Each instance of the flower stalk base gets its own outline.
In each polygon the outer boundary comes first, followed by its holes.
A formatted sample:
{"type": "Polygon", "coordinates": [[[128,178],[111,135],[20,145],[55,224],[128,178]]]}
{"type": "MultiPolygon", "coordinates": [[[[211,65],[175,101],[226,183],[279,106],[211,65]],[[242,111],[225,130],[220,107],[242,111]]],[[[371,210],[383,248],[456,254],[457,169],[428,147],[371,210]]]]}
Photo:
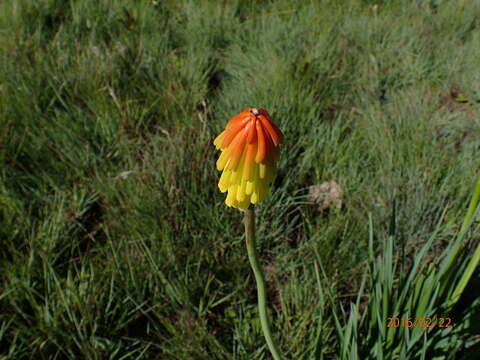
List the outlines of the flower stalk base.
{"type": "Polygon", "coordinates": [[[264,275],[261,269],[255,247],[255,216],[253,207],[251,206],[245,210],[244,221],[248,256],[255,278],[257,287],[258,299],[258,306],[261,325],[268,347],[274,359],[275,360],[282,360],[283,358],[280,354],[278,347],[272,335],[271,330],[270,322],[268,318],[266,300],[266,292],[264,275]]]}

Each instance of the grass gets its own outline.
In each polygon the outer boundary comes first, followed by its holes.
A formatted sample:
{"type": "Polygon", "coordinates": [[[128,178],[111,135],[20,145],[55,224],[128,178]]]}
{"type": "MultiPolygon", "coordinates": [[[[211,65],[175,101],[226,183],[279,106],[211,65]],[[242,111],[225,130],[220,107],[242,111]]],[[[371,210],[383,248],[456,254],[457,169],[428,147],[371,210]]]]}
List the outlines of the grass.
{"type": "MultiPolygon", "coordinates": [[[[254,283],[245,251],[240,212],[224,207],[222,194],[218,191],[213,140],[230,117],[249,106],[266,107],[285,134],[278,175],[271,197],[258,207],[257,237],[265,267],[274,327],[285,355],[292,359],[354,359],[352,349],[358,347],[362,359],[377,359],[365,334],[381,339],[382,326],[355,324],[355,313],[369,320],[375,281],[390,295],[381,301],[391,301],[402,278],[400,269],[407,269],[430,238],[431,245],[419,262],[437,264],[447,255],[461,225],[478,172],[480,77],[477,66],[480,57],[479,4],[465,1],[306,1],[299,4],[291,0],[251,1],[115,1],[26,0],[0,2],[0,359],[269,359],[258,321],[254,283]],[[320,211],[308,198],[309,186],[333,180],[344,190],[344,208],[320,211]],[[360,330],[355,342],[342,340],[345,329],[360,330]],[[391,285],[374,276],[391,268],[391,285]],[[390,232],[393,208],[396,233],[390,232]]],[[[425,359],[475,358],[478,311],[475,301],[477,273],[453,312],[455,338],[441,355],[431,342],[423,342],[425,359]]],[[[467,257],[476,226],[464,236],[469,243],[462,256],[467,257]]],[[[400,355],[386,352],[385,360],[400,355]]],[[[450,336],[438,330],[440,339],[450,336]]]]}

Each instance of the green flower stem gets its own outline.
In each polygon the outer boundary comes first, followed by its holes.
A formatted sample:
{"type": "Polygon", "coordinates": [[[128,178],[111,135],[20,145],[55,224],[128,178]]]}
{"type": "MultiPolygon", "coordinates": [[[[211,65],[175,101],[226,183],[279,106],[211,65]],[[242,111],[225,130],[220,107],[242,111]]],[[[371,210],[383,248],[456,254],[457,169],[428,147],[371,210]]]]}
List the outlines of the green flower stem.
{"type": "Polygon", "coordinates": [[[255,246],[255,216],[253,207],[249,207],[245,212],[244,219],[247,249],[249,260],[256,280],[258,297],[258,305],[261,324],[266,341],[272,355],[275,360],[282,360],[278,347],[272,336],[270,323],[268,318],[266,302],[266,293],[264,276],[260,266],[255,246]]]}

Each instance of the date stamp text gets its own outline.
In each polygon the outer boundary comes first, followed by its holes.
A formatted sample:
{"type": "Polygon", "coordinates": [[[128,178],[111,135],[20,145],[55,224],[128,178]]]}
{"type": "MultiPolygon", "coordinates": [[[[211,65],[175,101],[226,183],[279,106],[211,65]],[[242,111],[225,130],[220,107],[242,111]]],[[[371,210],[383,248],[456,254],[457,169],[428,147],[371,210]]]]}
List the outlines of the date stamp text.
{"type": "Polygon", "coordinates": [[[391,318],[387,318],[387,322],[386,327],[435,327],[446,328],[452,326],[452,319],[448,317],[430,318],[403,318],[393,317],[391,318]]]}

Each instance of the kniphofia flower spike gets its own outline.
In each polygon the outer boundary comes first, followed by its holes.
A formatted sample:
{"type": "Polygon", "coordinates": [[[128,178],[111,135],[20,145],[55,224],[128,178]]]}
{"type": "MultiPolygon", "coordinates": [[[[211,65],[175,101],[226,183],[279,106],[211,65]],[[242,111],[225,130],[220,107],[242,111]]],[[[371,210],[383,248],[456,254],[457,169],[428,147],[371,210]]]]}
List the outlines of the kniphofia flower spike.
{"type": "Polygon", "coordinates": [[[250,203],[255,204],[267,197],[269,185],[273,182],[276,176],[276,163],[279,153],[279,145],[283,139],[283,135],[279,128],[274,124],[266,109],[247,108],[229,120],[225,130],[213,141],[216,148],[221,150],[221,154],[216,164],[219,171],[223,171],[218,185],[222,193],[228,191],[225,203],[229,206],[247,210],[250,203]]]}

